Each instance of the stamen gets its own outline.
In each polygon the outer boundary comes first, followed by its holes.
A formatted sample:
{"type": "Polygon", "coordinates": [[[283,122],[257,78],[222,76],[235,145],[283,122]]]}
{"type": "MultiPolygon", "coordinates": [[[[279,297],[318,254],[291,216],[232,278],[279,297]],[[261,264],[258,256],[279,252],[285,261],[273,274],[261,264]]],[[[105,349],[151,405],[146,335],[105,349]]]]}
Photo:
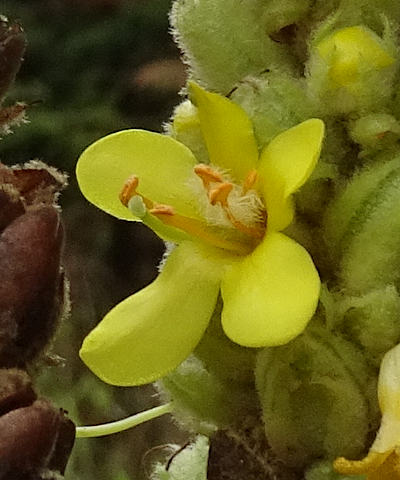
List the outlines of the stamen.
{"type": "MultiPolygon", "coordinates": [[[[223,176],[209,165],[199,164],[194,167],[194,172],[202,180],[204,188],[207,190],[210,203],[214,206],[219,203],[226,214],[229,221],[236,229],[249,236],[259,239],[264,237],[266,225],[266,212],[262,213],[262,221],[256,226],[250,226],[245,224],[236,218],[229,207],[228,200],[229,195],[235,186],[230,182],[224,181],[223,176]],[[211,183],[218,183],[211,188],[211,183]]],[[[249,172],[242,185],[242,196],[246,195],[247,192],[253,188],[258,179],[258,172],[254,169],[249,172]]]]}
{"type": "Polygon", "coordinates": [[[147,209],[152,209],[154,206],[154,202],[141,195],[136,191],[139,184],[139,178],[135,175],[131,175],[125,182],[119,195],[119,199],[124,206],[128,207],[129,201],[136,195],[140,196],[147,209]]]}
{"type": "MultiPolygon", "coordinates": [[[[228,197],[233,188],[233,184],[229,182],[224,182],[209,190],[209,200],[212,205],[220,204],[225,212],[229,220],[235,228],[245,234],[258,239],[264,238],[266,222],[264,221],[257,226],[249,226],[243,223],[235,217],[228,205],[228,197]]],[[[250,189],[257,179],[257,173],[255,169],[249,173],[242,188],[244,188],[248,186],[250,189]]],[[[266,220],[266,214],[264,219],[266,220]]]]}
{"type": "MultiPolygon", "coordinates": [[[[169,209],[160,209],[154,208],[150,213],[167,225],[177,228],[211,245],[238,253],[243,254],[247,254],[252,247],[246,244],[227,240],[211,231],[207,225],[203,222],[193,218],[185,217],[179,214],[171,214],[169,209]]],[[[161,206],[165,208],[169,206],[161,206]]]]}
{"type": "Polygon", "coordinates": [[[219,203],[224,206],[227,206],[227,199],[229,195],[233,188],[233,184],[228,182],[223,182],[225,183],[221,183],[214,188],[209,191],[209,199],[211,204],[214,205],[218,203],[219,203]]]}
{"type": "MultiPolygon", "coordinates": [[[[241,254],[246,254],[251,250],[252,246],[242,242],[228,240],[210,230],[209,226],[203,222],[199,220],[177,214],[172,206],[156,203],[137,192],[139,181],[138,176],[132,175],[124,184],[119,197],[123,205],[129,208],[131,204],[134,210],[134,214],[140,213],[140,218],[144,218],[145,214],[140,209],[140,212],[136,212],[137,205],[133,204],[132,200],[135,196],[140,197],[148,213],[157,218],[166,225],[174,227],[216,247],[226,249],[241,254]]],[[[214,192],[210,192],[210,196],[214,199],[214,204],[218,202],[227,207],[227,197],[234,186],[228,182],[223,182],[219,188],[217,187],[214,192]]],[[[223,177],[206,165],[198,165],[200,173],[200,178],[208,179],[221,179],[223,177]]],[[[245,225],[243,228],[236,228],[249,235],[245,225]]],[[[250,233],[251,237],[262,238],[262,235],[255,235],[250,233]]],[[[240,226],[240,221],[235,223],[240,226]]]]}
{"type": "Polygon", "coordinates": [[[258,179],[258,174],[257,170],[253,169],[248,174],[245,180],[244,181],[242,188],[242,195],[246,194],[249,190],[253,188],[258,179]]]}
{"type": "Polygon", "coordinates": [[[204,164],[199,164],[194,167],[194,171],[196,175],[200,177],[203,183],[204,187],[208,190],[211,182],[218,183],[223,182],[223,178],[221,174],[220,174],[208,165],[204,164]]]}
{"type": "Polygon", "coordinates": [[[159,204],[155,204],[153,208],[149,210],[149,213],[155,215],[155,216],[162,215],[167,215],[171,216],[175,215],[175,212],[172,206],[168,205],[159,204]]]}
{"type": "Polygon", "coordinates": [[[125,182],[119,195],[119,198],[121,202],[124,206],[128,206],[129,201],[133,196],[137,194],[136,191],[139,181],[138,177],[135,175],[131,175],[125,182]]]}

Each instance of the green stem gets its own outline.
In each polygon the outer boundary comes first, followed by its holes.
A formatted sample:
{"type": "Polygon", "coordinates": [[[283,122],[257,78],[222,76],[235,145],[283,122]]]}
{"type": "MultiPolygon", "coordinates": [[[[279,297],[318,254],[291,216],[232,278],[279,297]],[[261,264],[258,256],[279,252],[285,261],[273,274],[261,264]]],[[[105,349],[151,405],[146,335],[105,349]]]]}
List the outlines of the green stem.
{"type": "Polygon", "coordinates": [[[136,426],[145,422],[156,418],[173,411],[173,404],[171,402],[136,414],[121,420],[104,424],[93,426],[88,426],[76,427],[76,438],[94,437],[98,437],[120,432],[136,426]]]}

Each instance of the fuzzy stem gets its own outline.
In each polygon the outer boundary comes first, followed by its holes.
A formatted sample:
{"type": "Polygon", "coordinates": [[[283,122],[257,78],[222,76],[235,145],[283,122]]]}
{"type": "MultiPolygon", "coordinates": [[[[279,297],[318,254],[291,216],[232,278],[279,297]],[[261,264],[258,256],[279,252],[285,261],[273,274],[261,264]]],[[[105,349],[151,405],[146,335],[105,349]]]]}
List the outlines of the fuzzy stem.
{"type": "Polygon", "coordinates": [[[104,424],[93,426],[88,426],[76,427],[76,438],[95,437],[105,436],[123,431],[136,426],[145,422],[156,418],[173,411],[173,403],[171,402],[164,405],[159,406],[133,415],[121,420],[104,424]]]}

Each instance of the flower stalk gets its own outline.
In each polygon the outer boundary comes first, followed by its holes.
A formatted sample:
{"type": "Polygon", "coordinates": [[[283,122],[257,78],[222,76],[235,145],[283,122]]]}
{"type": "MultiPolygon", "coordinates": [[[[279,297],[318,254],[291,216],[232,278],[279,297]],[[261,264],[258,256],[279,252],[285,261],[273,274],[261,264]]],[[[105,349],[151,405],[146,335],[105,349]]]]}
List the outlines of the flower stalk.
{"type": "Polygon", "coordinates": [[[169,413],[174,411],[173,402],[168,403],[133,415],[121,420],[94,426],[76,426],[76,438],[84,438],[105,436],[124,431],[169,413]]]}

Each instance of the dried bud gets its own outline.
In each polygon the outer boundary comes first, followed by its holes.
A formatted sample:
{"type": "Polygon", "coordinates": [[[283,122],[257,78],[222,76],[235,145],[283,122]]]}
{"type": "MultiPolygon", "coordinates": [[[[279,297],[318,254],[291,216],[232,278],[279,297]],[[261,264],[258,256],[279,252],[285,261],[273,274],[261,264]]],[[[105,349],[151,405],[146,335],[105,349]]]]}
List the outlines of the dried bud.
{"type": "MultiPolygon", "coordinates": [[[[0,417],[0,479],[20,478],[38,479],[43,478],[40,473],[48,469],[50,465],[60,472],[64,469],[68,457],[74,441],[74,431],[72,423],[66,419],[63,411],[55,408],[47,400],[37,400],[30,406],[16,409],[0,417]],[[55,456],[55,452],[59,452],[59,457],[55,456]]],[[[45,478],[51,478],[47,473],[45,478]]]]}
{"type": "Polygon", "coordinates": [[[60,313],[63,299],[63,277],[60,272],[60,260],[63,238],[63,230],[57,210],[53,206],[42,205],[32,209],[17,218],[0,235],[0,298],[0,365],[4,367],[21,366],[35,357],[44,347],[53,333],[60,313]]]}
{"type": "Polygon", "coordinates": [[[14,369],[0,369],[0,480],[59,480],[64,471],[74,443],[75,435],[75,425],[67,418],[62,410],[55,408],[46,400],[37,400],[29,375],[22,370],[14,369]]]}
{"type": "MultiPolygon", "coordinates": [[[[39,161],[33,161],[26,164],[21,168],[8,167],[0,163],[0,188],[4,190],[9,196],[9,201],[16,201],[16,196],[22,202],[26,209],[39,204],[55,205],[59,192],[67,185],[67,176],[39,161]]],[[[2,206],[0,202],[0,211],[2,206]]]]}
{"type": "Polygon", "coordinates": [[[64,279],[60,267],[60,262],[63,240],[63,230],[56,205],[58,193],[66,185],[66,177],[40,162],[32,162],[21,168],[10,168],[0,164],[0,277],[2,281],[0,285],[0,367],[21,367],[34,358],[45,346],[53,334],[62,309],[64,297],[64,279]]]}

